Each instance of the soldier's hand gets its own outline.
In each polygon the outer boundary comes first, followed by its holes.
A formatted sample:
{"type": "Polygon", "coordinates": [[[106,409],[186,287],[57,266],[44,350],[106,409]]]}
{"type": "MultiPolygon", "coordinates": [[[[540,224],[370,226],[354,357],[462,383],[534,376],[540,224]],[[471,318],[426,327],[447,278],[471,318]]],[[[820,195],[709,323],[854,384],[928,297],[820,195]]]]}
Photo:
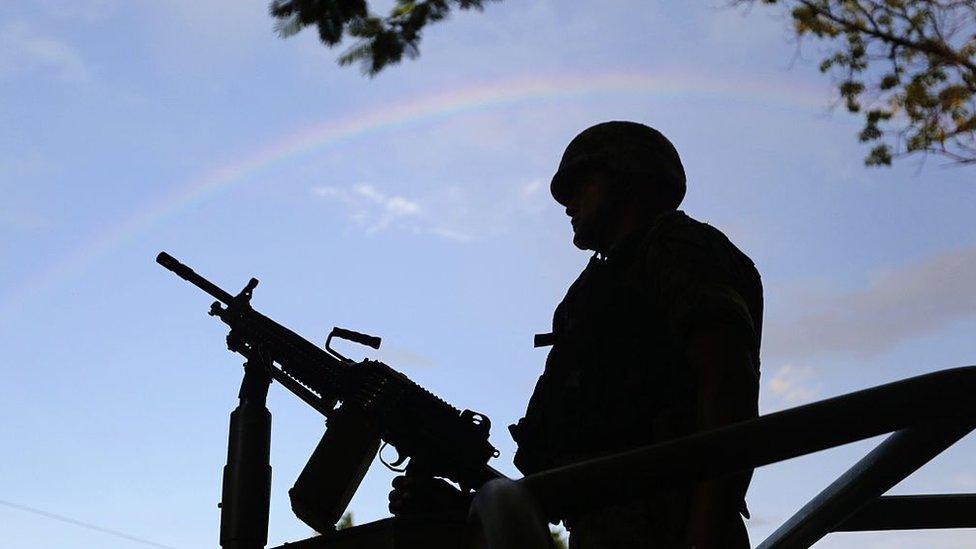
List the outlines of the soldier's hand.
{"type": "Polygon", "coordinates": [[[397,476],[392,483],[393,488],[389,494],[389,509],[392,514],[398,516],[433,514],[456,514],[461,517],[466,516],[471,502],[471,495],[462,492],[442,479],[420,476],[397,476]]]}

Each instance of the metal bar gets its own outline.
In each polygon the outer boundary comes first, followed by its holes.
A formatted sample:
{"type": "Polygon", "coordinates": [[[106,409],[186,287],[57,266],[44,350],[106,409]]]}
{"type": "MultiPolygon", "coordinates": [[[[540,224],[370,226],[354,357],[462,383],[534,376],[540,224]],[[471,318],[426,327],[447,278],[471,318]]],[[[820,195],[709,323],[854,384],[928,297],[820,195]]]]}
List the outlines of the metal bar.
{"type": "Polygon", "coordinates": [[[976,423],[973,418],[964,421],[954,418],[913,426],[894,433],[837,479],[796,513],[756,549],[788,549],[809,547],[829,533],[838,525],[867,503],[885,492],[971,431],[976,423]]]}
{"type": "Polygon", "coordinates": [[[763,416],[759,418],[622,453],[569,465],[527,476],[519,481],[533,493],[550,517],[563,516],[566,511],[578,511],[594,507],[604,501],[638,496],[647,490],[664,484],[719,477],[894,431],[922,422],[953,416],[976,417],[976,365],[923,375],[763,416]]]}
{"type": "Polygon", "coordinates": [[[883,496],[869,503],[837,526],[833,531],[861,531],[976,528],[976,494],[947,494],[937,495],[883,496]]]}

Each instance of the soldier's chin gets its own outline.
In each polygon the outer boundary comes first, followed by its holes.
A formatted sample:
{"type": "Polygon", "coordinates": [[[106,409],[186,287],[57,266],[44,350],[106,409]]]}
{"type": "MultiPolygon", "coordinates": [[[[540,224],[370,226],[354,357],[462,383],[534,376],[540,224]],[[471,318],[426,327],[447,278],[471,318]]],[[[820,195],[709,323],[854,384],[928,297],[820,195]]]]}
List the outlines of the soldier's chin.
{"type": "Polygon", "coordinates": [[[574,246],[581,250],[594,250],[593,245],[589,238],[586,237],[585,233],[578,231],[574,233],[573,242],[574,246]]]}

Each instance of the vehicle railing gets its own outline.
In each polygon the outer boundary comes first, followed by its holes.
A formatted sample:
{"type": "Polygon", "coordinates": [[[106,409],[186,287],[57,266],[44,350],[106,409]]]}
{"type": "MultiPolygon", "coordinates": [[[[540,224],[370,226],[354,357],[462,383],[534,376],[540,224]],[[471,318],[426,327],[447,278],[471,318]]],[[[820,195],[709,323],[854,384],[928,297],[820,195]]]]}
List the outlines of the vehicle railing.
{"type": "MultiPolygon", "coordinates": [[[[973,508],[973,496],[927,496],[923,499],[897,500],[878,497],[976,427],[976,365],[926,374],[770,414],[710,431],[533,474],[514,482],[523,487],[527,499],[517,505],[536,509],[540,516],[557,517],[605,506],[607,501],[624,501],[665,486],[720,477],[888,433],[892,435],[797,513],[760,546],[765,549],[807,547],[833,530],[853,531],[880,525],[885,529],[913,527],[913,520],[897,521],[897,516],[880,519],[872,509],[896,508],[916,511],[933,519],[918,524],[942,524],[924,508],[928,505],[940,505],[954,513],[949,524],[976,527],[976,513],[965,513],[973,508]]],[[[506,529],[505,521],[494,520],[484,510],[496,504],[488,496],[472,505],[471,517],[480,529],[506,529]]],[[[489,549],[541,547],[528,541],[522,545],[486,545],[489,549]]]]}

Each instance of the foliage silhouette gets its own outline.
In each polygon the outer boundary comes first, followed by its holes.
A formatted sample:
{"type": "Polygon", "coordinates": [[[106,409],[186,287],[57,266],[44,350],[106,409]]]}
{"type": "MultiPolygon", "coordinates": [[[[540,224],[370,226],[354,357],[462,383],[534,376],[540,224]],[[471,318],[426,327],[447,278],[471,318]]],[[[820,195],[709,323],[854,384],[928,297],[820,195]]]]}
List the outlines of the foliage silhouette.
{"type": "MultiPolygon", "coordinates": [[[[732,5],[779,5],[788,10],[795,35],[800,38],[811,36],[826,42],[829,48],[820,65],[821,72],[832,74],[846,109],[853,113],[863,113],[865,123],[859,134],[860,141],[875,144],[865,159],[866,166],[890,165],[893,159],[917,153],[938,155],[962,166],[976,162],[976,0],[729,0],[732,5]]],[[[307,26],[316,25],[322,42],[332,48],[340,43],[345,33],[359,40],[338,58],[341,66],[359,62],[365,75],[374,76],[390,65],[418,56],[422,30],[426,25],[445,19],[453,8],[482,10],[487,0],[397,0],[389,15],[382,17],[370,13],[367,0],[273,0],[269,10],[278,21],[276,28],[282,37],[292,36],[307,26]]]]}
{"type": "Polygon", "coordinates": [[[339,57],[339,64],[346,65],[358,62],[366,75],[373,77],[389,65],[400,63],[405,55],[409,58],[417,58],[423,28],[429,24],[445,19],[453,8],[464,10],[473,9],[482,10],[486,0],[398,0],[387,16],[383,17],[371,13],[366,0],[274,0],[270,6],[270,14],[277,19],[276,29],[281,37],[288,37],[311,25],[317,26],[321,41],[329,47],[339,45],[345,33],[359,40],[339,57]]]}
{"type": "Polygon", "coordinates": [[[851,113],[863,113],[865,123],[859,134],[860,142],[875,143],[864,162],[870,166],[891,165],[893,158],[918,153],[942,156],[959,165],[976,164],[976,0],[732,0],[733,5],[780,5],[788,10],[796,37],[814,37],[828,43],[828,49],[820,64],[820,70],[833,76],[844,104],[851,113]]]}

